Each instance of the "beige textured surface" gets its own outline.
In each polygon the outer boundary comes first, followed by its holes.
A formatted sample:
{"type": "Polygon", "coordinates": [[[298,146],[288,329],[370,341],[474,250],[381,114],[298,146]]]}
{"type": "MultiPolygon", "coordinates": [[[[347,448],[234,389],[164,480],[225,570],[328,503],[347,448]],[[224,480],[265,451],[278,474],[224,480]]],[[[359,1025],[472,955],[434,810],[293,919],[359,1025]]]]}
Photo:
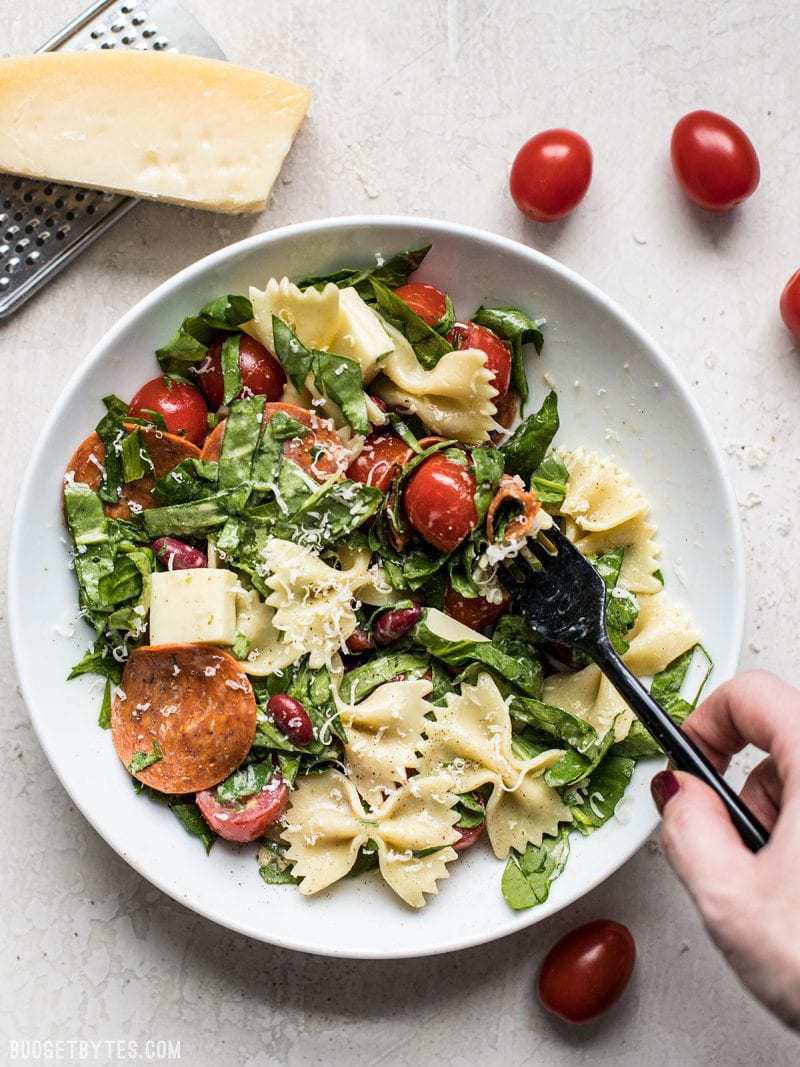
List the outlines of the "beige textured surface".
{"type": "MultiPolygon", "coordinates": [[[[75,365],[118,316],[162,280],[201,255],[253,232],[296,220],[358,212],[414,212],[480,225],[528,242],[582,272],[625,306],[668,350],[697,393],[726,452],[742,508],[747,546],[749,607],[743,664],[769,666],[800,683],[797,661],[797,494],[800,477],[800,358],[776,316],[779,288],[800,262],[796,184],[797,14],[772,0],[629,4],[567,0],[559,4],[370,0],[184,0],[234,59],[311,85],[316,100],[264,216],[236,219],[142,204],[0,331],[6,412],[2,430],[3,553],[16,489],[39,426],[75,365]],[[691,209],[674,188],[665,158],[669,134],[676,117],[695,106],[715,107],[741,119],[760,151],[763,175],[757,196],[734,216],[711,219],[691,209]],[[581,129],[595,147],[595,179],[587,201],[571,219],[546,229],[524,222],[505,194],[507,166],[521,140],[540,128],[561,123],[581,129]]],[[[573,910],[506,942],[432,960],[373,963],[315,959],[250,943],[193,915],[154,890],[112,853],[72,808],[41,754],[18,694],[6,644],[2,653],[4,793],[2,1039],[128,1039],[181,1041],[182,1062],[194,1065],[417,1064],[786,1065],[797,1062],[798,1045],[745,996],[719,959],[653,843],[573,910]],[[633,986],[620,1008],[594,1029],[571,1032],[544,1017],[535,1003],[532,979],[544,948],[571,925],[603,914],[628,922],[641,954],[633,986]]],[[[74,0],[31,0],[5,6],[2,48],[9,53],[30,51],[84,5],[74,0]]],[[[93,1062],[114,1062],[120,1055],[103,1045],[93,1062]]]]}

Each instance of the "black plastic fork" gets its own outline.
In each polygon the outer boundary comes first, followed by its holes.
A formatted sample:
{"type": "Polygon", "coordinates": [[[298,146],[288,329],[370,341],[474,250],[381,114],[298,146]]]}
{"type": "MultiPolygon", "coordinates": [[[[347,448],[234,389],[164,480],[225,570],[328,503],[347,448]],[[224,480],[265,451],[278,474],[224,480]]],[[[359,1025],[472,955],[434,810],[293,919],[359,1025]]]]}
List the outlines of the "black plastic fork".
{"type": "Polygon", "coordinates": [[[544,639],[573,647],[587,654],[597,665],[636,714],[643,725],[658,743],[677,769],[693,774],[707,784],[719,796],[744,843],[755,853],[769,841],[769,833],[693,742],[658,704],[616,653],[608,637],[605,620],[606,586],[602,578],[560,530],[555,525],[539,536],[547,539],[548,545],[539,540],[528,541],[528,547],[540,566],[526,562],[522,555],[500,565],[498,573],[518,609],[535,632],[544,639]]]}

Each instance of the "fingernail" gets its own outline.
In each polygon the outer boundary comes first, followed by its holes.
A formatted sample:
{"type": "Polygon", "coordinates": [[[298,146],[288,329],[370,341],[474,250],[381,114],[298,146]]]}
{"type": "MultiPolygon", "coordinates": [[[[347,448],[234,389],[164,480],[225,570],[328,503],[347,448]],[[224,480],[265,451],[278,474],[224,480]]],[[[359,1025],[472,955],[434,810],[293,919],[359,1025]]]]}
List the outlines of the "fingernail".
{"type": "Polygon", "coordinates": [[[664,770],[656,774],[651,782],[651,793],[655,804],[660,814],[669,800],[679,791],[680,787],[678,780],[671,770],[664,770]]]}

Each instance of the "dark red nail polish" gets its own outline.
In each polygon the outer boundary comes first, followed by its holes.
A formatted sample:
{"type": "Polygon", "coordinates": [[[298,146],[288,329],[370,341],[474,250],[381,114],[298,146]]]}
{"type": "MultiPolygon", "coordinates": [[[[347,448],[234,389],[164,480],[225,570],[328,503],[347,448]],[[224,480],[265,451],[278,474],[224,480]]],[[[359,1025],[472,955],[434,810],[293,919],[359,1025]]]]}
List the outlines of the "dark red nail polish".
{"type": "Polygon", "coordinates": [[[651,782],[651,795],[660,814],[669,800],[679,791],[680,787],[678,780],[671,770],[663,770],[655,775],[651,782]]]}

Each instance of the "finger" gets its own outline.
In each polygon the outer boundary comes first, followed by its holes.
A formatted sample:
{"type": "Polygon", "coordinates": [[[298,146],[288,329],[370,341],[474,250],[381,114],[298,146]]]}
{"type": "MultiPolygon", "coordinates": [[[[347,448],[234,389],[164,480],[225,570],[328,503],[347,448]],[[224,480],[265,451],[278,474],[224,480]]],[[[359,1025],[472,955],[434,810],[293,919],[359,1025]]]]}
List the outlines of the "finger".
{"type": "Polygon", "coordinates": [[[693,776],[685,773],[666,771],[655,777],[652,788],[657,804],[665,789],[677,787],[662,805],[662,846],[669,862],[694,899],[709,926],[720,920],[733,895],[741,893],[754,872],[754,857],[744,845],[730,820],[722,802],[710,788],[693,776]]]}
{"type": "Polygon", "coordinates": [[[760,762],[749,775],[740,793],[741,798],[768,830],[775,826],[781,805],[782,785],[773,759],[769,757],[760,762]]]}
{"type": "Polygon", "coordinates": [[[790,777],[800,779],[800,693],[767,671],[746,672],[719,687],[686,720],[684,728],[719,768],[724,769],[732,755],[751,743],[772,754],[779,777],[785,781],[790,777]]]}

